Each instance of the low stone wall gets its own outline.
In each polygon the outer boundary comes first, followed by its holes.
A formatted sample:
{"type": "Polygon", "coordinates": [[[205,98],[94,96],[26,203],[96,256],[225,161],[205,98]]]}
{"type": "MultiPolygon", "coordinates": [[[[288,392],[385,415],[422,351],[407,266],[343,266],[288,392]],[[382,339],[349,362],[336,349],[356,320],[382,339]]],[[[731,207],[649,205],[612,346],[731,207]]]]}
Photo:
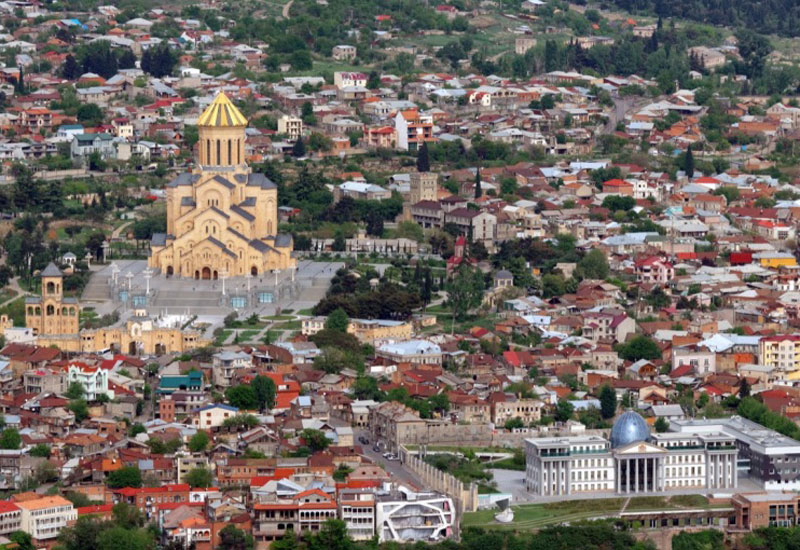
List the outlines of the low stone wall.
{"type": "Polygon", "coordinates": [[[466,484],[455,477],[434,467],[415,455],[410,453],[405,447],[401,446],[399,450],[400,459],[406,468],[413,472],[424,483],[425,487],[444,494],[452,498],[456,506],[457,519],[465,512],[470,512],[478,510],[478,492],[477,485],[473,483],[466,484]]]}
{"type": "MultiPolygon", "coordinates": [[[[494,429],[488,424],[434,424],[406,433],[404,439],[398,442],[401,445],[429,445],[477,447],[501,447],[518,448],[524,446],[524,439],[547,436],[551,437],[575,435],[567,432],[550,431],[544,434],[534,430],[509,432],[503,429],[494,429]]],[[[590,434],[589,429],[584,434],[590,434]]]]}

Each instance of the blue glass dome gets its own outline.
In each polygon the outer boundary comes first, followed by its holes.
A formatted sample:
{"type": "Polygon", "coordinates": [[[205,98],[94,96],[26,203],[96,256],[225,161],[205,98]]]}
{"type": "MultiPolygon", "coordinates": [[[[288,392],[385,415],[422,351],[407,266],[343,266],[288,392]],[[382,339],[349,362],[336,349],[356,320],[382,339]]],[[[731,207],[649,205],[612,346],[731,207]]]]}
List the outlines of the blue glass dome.
{"type": "Polygon", "coordinates": [[[622,447],[637,442],[646,441],[650,435],[650,430],[645,420],[637,413],[633,411],[627,411],[621,415],[615,423],[611,431],[610,439],[611,447],[614,448],[622,447]]]}

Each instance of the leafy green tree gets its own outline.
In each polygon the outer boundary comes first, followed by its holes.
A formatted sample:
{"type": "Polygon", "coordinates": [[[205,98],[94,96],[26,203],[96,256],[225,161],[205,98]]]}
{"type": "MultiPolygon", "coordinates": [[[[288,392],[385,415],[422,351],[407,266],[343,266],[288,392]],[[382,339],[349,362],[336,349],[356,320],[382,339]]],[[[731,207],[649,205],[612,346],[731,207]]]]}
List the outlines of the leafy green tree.
{"type": "Polygon", "coordinates": [[[142,474],[138,467],[134,466],[127,466],[111,472],[108,476],[106,482],[107,486],[113,489],[129,487],[138,488],[142,486],[142,474]]]}
{"type": "Polygon", "coordinates": [[[653,360],[661,358],[662,354],[661,350],[655,341],[643,335],[637,335],[625,344],[621,345],[618,352],[619,356],[624,359],[630,361],[637,361],[641,359],[653,360]]]}
{"type": "Polygon", "coordinates": [[[558,401],[556,406],[555,415],[556,420],[563,422],[569,420],[572,416],[574,411],[574,407],[572,403],[566,399],[562,399],[558,401]]]}
{"type": "Polygon", "coordinates": [[[505,423],[504,426],[506,430],[511,430],[525,428],[523,420],[519,417],[509,418],[505,423]]]}
{"type": "Polygon", "coordinates": [[[171,75],[178,60],[177,56],[166,42],[157,46],[149,48],[142,54],[141,65],[142,70],[157,78],[171,75]]]}
{"type": "Polygon", "coordinates": [[[669,428],[669,423],[664,417],[660,417],[654,422],[654,427],[657,433],[662,433],[666,432],[669,428]]]}
{"type": "Polygon", "coordinates": [[[308,550],[354,550],[354,544],[348,533],[346,524],[342,520],[334,519],[328,519],[322,526],[318,532],[309,538],[308,543],[308,550]]]}
{"type": "Polygon", "coordinates": [[[22,441],[20,434],[15,428],[5,428],[0,435],[0,448],[10,450],[15,450],[20,448],[22,441]]]}
{"type": "Polygon", "coordinates": [[[555,296],[560,296],[566,293],[566,282],[561,274],[547,274],[542,277],[542,290],[543,296],[547,298],[555,296]]]}
{"type": "Polygon", "coordinates": [[[479,306],[482,303],[485,286],[482,274],[479,270],[473,269],[463,263],[458,269],[454,278],[446,287],[448,294],[448,301],[454,313],[456,319],[461,320],[467,316],[470,310],[479,306]]]}
{"type": "Polygon", "coordinates": [[[617,399],[615,390],[610,385],[606,384],[602,388],[600,392],[601,412],[603,418],[607,419],[615,417],[617,406],[617,399]]]}
{"type": "Polygon", "coordinates": [[[35,457],[48,458],[51,456],[51,447],[45,444],[41,443],[34,446],[30,451],[30,455],[35,457]]]}
{"type": "Polygon", "coordinates": [[[15,531],[8,536],[10,540],[17,545],[17,550],[33,550],[36,548],[33,543],[33,540],[31,535],[23,531],[15,531]]]}
{"type": "Polygon", "coordinates": [[[198,430],[190,439],[188,445],[190,451],[197,453],[205,451],[207,447],[210,442],[210,438],[206,432],[202,430],[198,430]]]}
{"type": "Polygon", "coordinates": [[[578,262],[577,268],[579,273],[582,278],[602,280],[609,276],[610,270],[609,265],[605,255],[600,249],[593,249],[578,262]]]}
{"type": "Polygon", "coordinates": [[[96,546],[97,550],[149,550],[153,548],[154,544],[153,536],[149,531],[142,529],[125,529],[124,527],[116,526],[100,532],[96,540],[96,546]]]}
{"type": "Polygon", "coordinates": [[[349,319],[346,312],[342,308],[338,308],[328,315],[325,324],[325,329],[341,333],[346,333],[349,325],[349,319]]]}
{"type": "Polygon", "coordinates": [[[77,120],[82,123],[88,126],[96,126],[102,123],[104,116],[103,112],[98,105],[91,103],[85,103],[80,106],[77,111],[77,120]]]}
{"type": "Polygon", "coordinates": [[[314,452],[326,449],[330,444],[330,439],[328,439],[324,432],[320,430],[308,428],[302,431],[300,435],[306,446],[310,448],[314,452]]]}
{"type": "Polygon", "coordinates": [[[251,386],[254,390],[258,404],[258,408],[262,412],[273,408],[275,404],[276,394],[276,387],[274,381],[270,377],[262,375],[257,375],[251,383],[251,386]]]}
{"type": "Polygon", "coordinates": [[[216,548],[219,550],[253,550],[255,544],[251,535],[231,524],[229,524],[219,532],[220,541],[216,548]]]}
{"type": "Polygon", "coordinates": [[[70,383],[67,390],[64,395],[69,399],[80,399],[84,397],[85,393],[85,387],[79,382],[75,381],[70,383]]]}
{"type": "Polygon", "coordinates": [[[384,393],[379,389],[377,380],[371,376],[362,376],[357,377],[351,387],[351,392],[356,399],[363,400],[371,399],[377,401],[382,401],[385,397],[384,393]]]}
{"type": "Polygon", "coordinates": [[[186,476],[185,481],[192,487],[202,487],[204,488],[211,487],[213,483],[213,477],[212,473],[209,469],[200,467],[192,469],[186,476]]]}
{"type": "Polygon", "coordinates": [[[80,423],[84,420],[89,417],[89,412],[88,405],[85,399],[75,399],[70,401],[69,406],[69,410],[74,414],[76,422],[80,423]]]}
{"type": "Polygon", "coordinates": [[[250,410],[258,409],[259,403],[253,386],[241,384],[241,385],[229,387],[225,392],[226,399],[230,405],[239,409],[250,410]]]}

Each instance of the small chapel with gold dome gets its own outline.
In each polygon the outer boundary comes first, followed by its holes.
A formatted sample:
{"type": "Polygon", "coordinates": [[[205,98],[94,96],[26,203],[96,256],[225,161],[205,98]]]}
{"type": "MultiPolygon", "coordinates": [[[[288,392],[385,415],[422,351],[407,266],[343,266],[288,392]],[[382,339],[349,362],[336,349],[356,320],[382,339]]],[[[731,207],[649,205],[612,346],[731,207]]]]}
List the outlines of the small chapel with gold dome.
{"type": "Polygon", "coordinates": [[[181,174],[167,185],[167,233],[153,234],[148,265],[165,275],[201,279],[215,279],[225,276],[257,276],[275,269],[294,268],[297,262],[291,255],[293,244],[291,235],[278,235],[277,186],[262,174],[252,173],[245,160],[245,131],[248,121],[225,94],[220,92],[198,119],[197,167],[191,172],[181,174]]]}

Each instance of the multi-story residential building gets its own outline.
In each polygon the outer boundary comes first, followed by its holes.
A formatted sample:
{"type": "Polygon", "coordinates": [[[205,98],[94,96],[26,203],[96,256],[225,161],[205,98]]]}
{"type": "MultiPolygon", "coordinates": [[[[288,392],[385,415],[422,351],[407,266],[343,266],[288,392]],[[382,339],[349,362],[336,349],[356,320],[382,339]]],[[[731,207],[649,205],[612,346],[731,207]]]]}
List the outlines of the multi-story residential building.
{"type": "Polygon", "coordinates": [[[0,501],[0,535],[7,535],[21,529],[21,509],[13,502],[2,500],[4,501],[0,501]]]}
{"type": "Polygon", "coordinates": [[[95,134],[88,133],[75,135],[72,140],[71,147],[71,154],[72,158],[86,158],[95,153],[99,154],[102,159],[114,158],[116,153],[113,138],[110,134],[103,133],[95,134]]]}
{"type": "Polygon", "coordinates": [[[444,212],[440,203],[432,200],[422,200],[412,204],[410,208],[410,213],[412,220],[424,228],[440,228],[444,223],[444,212]]]}
{"type": "Polygon", "coordinates": [[[334,72],[334,85],[339,89],[355,87],[366,87],[368,78],[365,73],[344,71],[342,72],[334,72]]]}
{"type": "Polygon", "coordinates": [[[192,421],[194,426],[200,429],[207,430],[221,426],[227,419],[235,417],[238,413],[238,408],[223,404],[210,404],[193,411],[192,421]]]}
{"type": "Polygon", "coordinates": [[[644,283],[655,283],[661,285],[665,285],[671,282],[674,278],[674,268],[671,263],[657,256],[653,256],[636,262],[635,266],[637,281],[644,283]]]}
{"type": "MultiPolygon", "coordinates": [[[[348,325],[347,332],[355,336],[359,341],[371,344],[377,340],[382,339],[410,339],[413,332],[413,327],[410,321],[379,320],[361,319],[350,319],[348,325]]],[[[327,318],[319,316],[302,320],[302,335],[311,336],[324,329],[327,318]]]]}
{"type": "Polygon", "coordinates": [[[110,399],[114,399],[114,392],[108,388],[108,373],[109,371],[98,366],[90,366],[83,363],[75,362],[69,364],[67,372],[68,378],[68,383],[80,383],[84,389],[86,399],[92,401],[96,400],[101,395],[105,395],[110,399]]]}
{"type": "Polygon", "coordinates": [[[212,360],[212,370],[214,384],[219,386],[226,387],[230,386],[235,372],[240,369],[252,367],[252,359],[250,355],[244,352],[228,351],[223,351],[213,355],[212,360]]]}
{"type": "Polygon", "coordinates": [[[406,441],[414,440],[417,432],[425,428],[426,422],[417,415],[413,410],[398,402],[386,402],[378,406],[370,408],[368,425],[370,429],[372,442],[383,440],[389,448],[396,449],[406,441]]]}
{"type": "Polygon", "coordinates": [[[365,127],[364,130],[363,143],[370,148],[383,148],[392,149],[396,148],[396,131],[394,127],[390,126],[381,126],[379,127],[365,127]]]}
{"type": "Polygon", "coordinates": [[[392,194],[390,190],[384,188],[377,185],[364,182],[348,181],[334,187],[333,193],[335,203],[344,197],[348,197],[359,200],[376,200],[378,201],[390,199],[392,194]]]}
{"type": "Polygon", "coordinates": [[[451,498],[433,493],[415,493],[401,486],[397,492],[378,495],[375,507],[375,523],[379,542],[389,542],[438,541],[452,536],[456,512],[451,498]]]}
{"type": "Polygon", "coordinates": [[[47,368],[41,368],[23,372],[23,384],[24,392],[30,394],[35,394],[50,393],[63,394],[67,388],[67,374],[62,371],[55,370],[47,368]]]}
{"type": "Polygon", "coordinates": [[[267,548],[271,542],[280,538],[288,531],[299,533],[307,531],[317,532],[325,521],[337,518],[337,504],[333,497],[318,489],[313,489],[298,493],[290,499],[280,499],[275,502],[253,504],[254,519],[253,524],[253,535],[259,548],[267,548]]]}
{"type": "Polygon", "coordinates": [[[60,496],[48,496],[40,498],[18,502],[17,505],[21,511],[20,518],[20,529],[31,535],[34,540],[40,542],[48,541],[56,538],[63,529],[73,524],[77,519],[77,512],[71,502],[60,496]]]}
{"type": "Polygon", "coordinates": [[[539,421],[541,417],[541,410],[544,404],[539,399],[520,399],[509,394],[497,393],[490,396],[491,407],[492,411],[492,422],[497,426],[503,426],[505,422],[514,418],[520,418],[526,426],[539,421]]]}
{"type": "Polygon", "coordinates": [[[374,491],[370,489],[351,489],[347,488],[338,491],[338,506],[339,518],[346,524],[349,536],[355,540],[371,540],[375,533],[375,506],[376,502],[374,491]]]}
{"type": "Polygon", "coordinates": [[[426,364],[442,364],[442,349],[436,344],[426,340],[406,340],[404,341],[390,341],[379,346],[376,350],[377,356],[392,361],[403,363],[426,364]]]}
{"type": "Polygon", "coordinates": [[[398,111],[395,117],[395,129],[397,136],[397,148],[406,151],[417,151],[423,142],[437,141],[433,136],[433,118],[429,115],[422,115],[416,110],[398,111]]]}
{"type": "Polygon", "coordinates": [[[695,374],[700,375],[710,374],[716,372],[716,353],[705,348],[686,347],[684,348],[673,348],[672,353],[672,371],[680,366],[685,365],[689,365],[693,367],[695,374]]]}
{"type": "Polygon", "coordinates": [[[285,134],[289,140],[296,140],[303,136],[304,126],[303,121],[301,118],[289,115],[283,115],[278,120],[278,128],[277,130],[279,134],[285,134]]]}
{"type": "Polygon", "coordinates": [[[800,369],[800,335],[794,334],[785,334],[766,337],[761,338],[759,342],[759,355],[761,364],[775,369],[782,375],[787,375],[800,369]]]}
{"type": "Polygon", "coordinates": [[[130,487],[113,490],[114,503],[124,502],[136,508],[145,515],[147,519],[151,519],[157,510],[158,506],[162,504],[189,503],[190,499],[191,487],[187,484],[173,484],[157,487],[152,487],[134,488],[130,487]]]}
{"type": "Polygon", "coordinates": [[[332,48],[332,59],[340,61],[348,61],[352,60],[356,57],[357,53],[357,47],[350,45],[337,45],[332,48]]]}
{"type": "Polygon", "coordinates": [[[601,341],[610,342],[624,342],[627,338],[627,336],[635,331],[636,324],[634,319],[628,317],[626,313],[621,311],[609,310],[610,311],[588,312],[583,314],[583,319],[582,336],[595,342],[601,341]]]}
{"type": "Polygon", "coordinates": [[[528,490],[540,496],[569,495],[583,493],[612,492],[620,494],[660,492],[690,488],[707,489],[728,489],[737,487],[737,462],[738,452],[734,437],[719,430],[711,429],[702,433],[680,433],[670,432],[651,435],[644,419],[632,410],[623,414],[614,425],[609,441],[599,436],[562,437],[526,439],[526,469],[525,482],[528,490]]]}

